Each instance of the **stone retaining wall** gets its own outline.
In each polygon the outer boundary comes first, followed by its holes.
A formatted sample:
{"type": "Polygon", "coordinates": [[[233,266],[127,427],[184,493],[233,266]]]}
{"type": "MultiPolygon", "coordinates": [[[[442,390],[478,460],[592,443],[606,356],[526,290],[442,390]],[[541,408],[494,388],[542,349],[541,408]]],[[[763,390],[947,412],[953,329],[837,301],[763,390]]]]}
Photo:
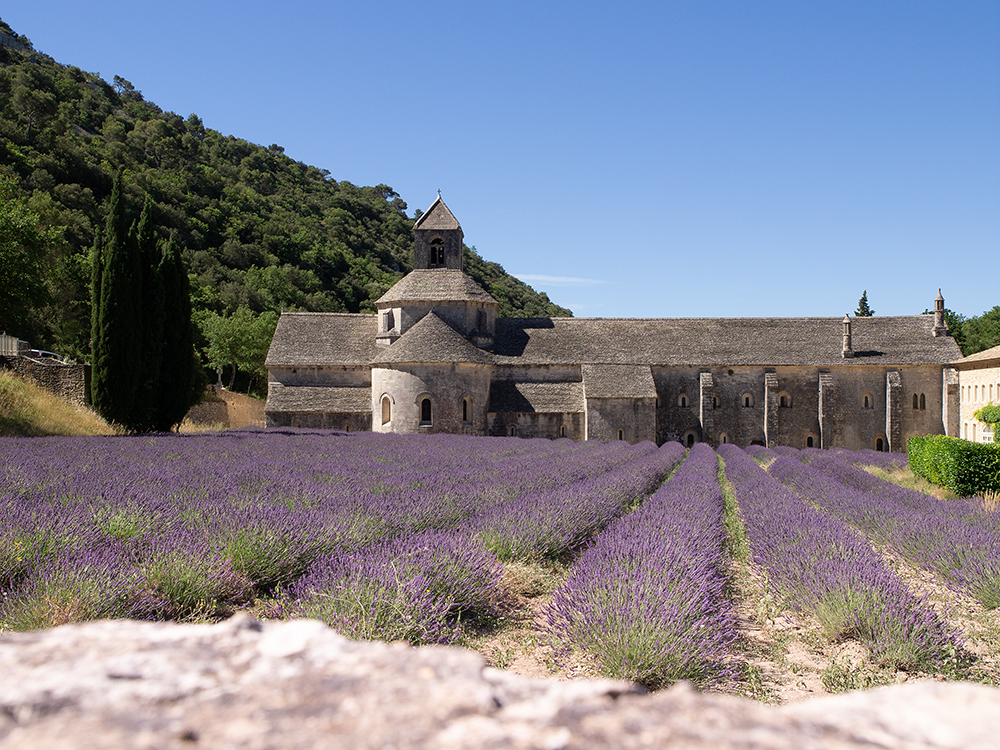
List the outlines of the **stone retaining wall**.
{"type": "Polygon", "coordinates": [[[188,411],[187,418],[196,425],[218,425],[225,429],[232,429],[250,426],[265,427],[265,402],[242,394],[231,392],[214,385],[208,387],[204,399],[188,411]]]}
{"type": "Polygon", "coordinates": [[[37,360],[23,356],[0,356],[0,369],[10,370],[26,380],[58,396],[82,405],[90,405],[90,366],[65,364],[52,360],[37,360]]]}

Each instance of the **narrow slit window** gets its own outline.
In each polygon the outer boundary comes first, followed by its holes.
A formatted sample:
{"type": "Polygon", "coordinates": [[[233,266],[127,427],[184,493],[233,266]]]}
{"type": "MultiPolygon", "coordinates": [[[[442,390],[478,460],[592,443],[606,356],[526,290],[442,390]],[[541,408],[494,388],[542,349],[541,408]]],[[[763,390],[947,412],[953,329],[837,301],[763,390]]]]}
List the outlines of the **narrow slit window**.
{"type": "Polygon", "coordinates": [[[920,403],[920,410],[926,410],[926,398],[925,394],[920,394],[919,405],[920,403]]]}

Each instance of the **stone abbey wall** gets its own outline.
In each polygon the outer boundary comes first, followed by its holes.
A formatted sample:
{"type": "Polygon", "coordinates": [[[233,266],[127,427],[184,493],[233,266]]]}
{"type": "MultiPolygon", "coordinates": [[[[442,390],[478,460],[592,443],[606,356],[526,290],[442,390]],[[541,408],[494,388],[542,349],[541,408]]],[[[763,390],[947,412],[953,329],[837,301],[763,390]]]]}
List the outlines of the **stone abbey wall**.
{"type": "Polygon", "coordinates": [[[461,363],[395,365],[391,368],[372,368],[372,400],[373,430],[381,432],[441,433],[483,435],[487,428],[487,404],[490,380],[490,368],[485,365],[461,363]],[[431,404],[430,421],[422,418],[422,402],[426,398],[431,404]],[[383,398],[389,398],[389,420],[383,423],[384,414],[383,398]]]}
{"type": "Polygon", "coordinates": [[[953,370],[939,366],[817,368],[813,367],[651,368],[657,398],[580,398],[580,403],[541,412],[489,410],[491,390],[506,383],[581,384],[581,366],[492,366],[468,364],[413,364],[370,369],[361,367],[311,367],[272,372],[272,379],[288,385],[329,385],[371,389],[371,413],[269,413],[267,425],[379,431],[506,435],[525,437],[641,441],[721,444],[726,441],[744,447],[752,444],[904,451],[907,439],[914,434],[956,434],[946,425],[948,410],[958,415],[958,391],[953,370]],[[426,397],[432,400],[432,420],[422,424],[419,401],[426,397]],[[382,424],[382,397],[390,398],[390,421],[382,424]],[[466,420],[461,412],[467,397],[466,420]]]}

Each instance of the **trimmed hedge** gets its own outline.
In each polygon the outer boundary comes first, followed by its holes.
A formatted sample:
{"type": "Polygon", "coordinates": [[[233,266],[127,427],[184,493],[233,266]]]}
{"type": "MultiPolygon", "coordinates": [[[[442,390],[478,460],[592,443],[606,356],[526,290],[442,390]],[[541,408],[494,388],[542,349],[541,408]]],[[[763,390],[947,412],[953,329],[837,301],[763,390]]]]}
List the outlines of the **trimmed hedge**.
{"type": "Polygon", "coordinates": [[[943,485],[962,496],[973,496],[987,491],[1000,492],[1000,445],[975,443],[957,438],[936,435],[911,437],[908,442],[908,458],[910,467],[914,473],[934,483],[943,485]]]}

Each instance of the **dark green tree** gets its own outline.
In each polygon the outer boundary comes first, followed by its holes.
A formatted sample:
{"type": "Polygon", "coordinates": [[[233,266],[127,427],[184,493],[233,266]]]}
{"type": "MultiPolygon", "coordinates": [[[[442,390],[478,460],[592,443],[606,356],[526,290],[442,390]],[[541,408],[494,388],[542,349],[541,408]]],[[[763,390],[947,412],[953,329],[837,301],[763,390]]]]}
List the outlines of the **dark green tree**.
{"type": "Polygon", "coordinates": [[[859,301],[858,307],[855,313],[856,317],[869,317],[874,316],[875,312],[869,306],[867,298],[867,292],[865,289],[859,301]]]}
{"type": "Polygon", "coordinates": [[[200,399],[200,392],[204,387],[197,377],[199,362],[194,350],[193,342],[189,283],[181,256],[173,237],[167,242],[159,268],[164,300],[162,330],[163,334],[158,407],[154,429],[158,431],[167,431],[180,424],[190,407],[200,399]]]}
{"type": "Polygon", "coordinates": [[[140,303],[135,322],[138,329],[140,349],[139,370],[140,374],[133,411],[129,422],[136,431],[149,431],[155,429],[160,387],[164,324],[164,291],[160,276],[161,255],[152,218],[152,200],[147,194],[139,221],[135,230],[133,240],[138,255],[141,275],[140,303]]]}
{"type": "Polygon", "coordinates": [[[47,291],[43,282],[43,260],[47,246],[56,239],[58,232],[40,226],[38,215],[29,210],[23,201],[16,197],[16,181],[0,174],[0,330],[25,335],[26,331],[20,330],[30,310],[47,299],[47,291]]]}
{"type": "Polygon", "coordinates": [[[95,335],[92,344],[92,373],[91,388],[93,405],[96,411],[109,421],[130,429],[139,381],[141,356],[139,332],[136,324],[140,311],[140,293],[142,277],[138,253],[130,235],[123,192],[123,174],[121,170],[115,176],[99,259],[102,263],[99,299],[93,301],[92,313],[95,317],[95,335]]]}
{"type": "Polygon", "coordinates": [[[1000,306],[996,306],[980,315],[967,318],[964,322],[963,327],[964,345],[962,351],[967,356],[1000,345],[1000,306]]]}

